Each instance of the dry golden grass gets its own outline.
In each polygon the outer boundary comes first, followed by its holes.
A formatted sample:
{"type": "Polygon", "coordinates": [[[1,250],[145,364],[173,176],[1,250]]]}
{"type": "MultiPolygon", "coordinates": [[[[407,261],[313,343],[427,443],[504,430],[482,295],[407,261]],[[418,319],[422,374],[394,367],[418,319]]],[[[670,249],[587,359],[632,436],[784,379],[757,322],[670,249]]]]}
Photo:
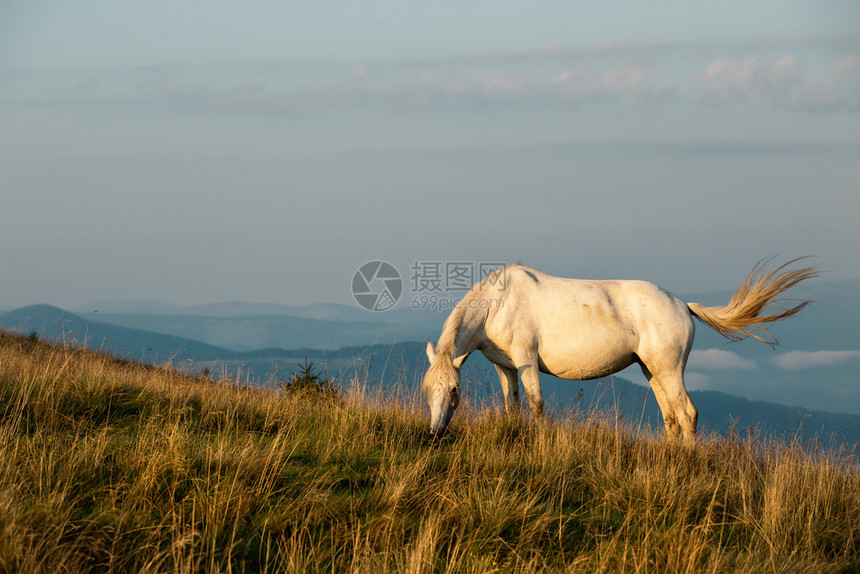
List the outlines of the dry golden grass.
{"type": "Polygon", "coordinates": [[[493,409],[464,405],[444,441],[434,444],[426,434],[427,407],[416,397],[383,397],[354,384],[341,401],[252,389],[0,334],[0,572],[304,572],[495,572],[851,572],[860,570],[860,475],[852,458],[834,453],[808,452],[794,445],[701,437],[693,450],[609,421],[581,416],[538,423],[509,419],[493,409]]]}

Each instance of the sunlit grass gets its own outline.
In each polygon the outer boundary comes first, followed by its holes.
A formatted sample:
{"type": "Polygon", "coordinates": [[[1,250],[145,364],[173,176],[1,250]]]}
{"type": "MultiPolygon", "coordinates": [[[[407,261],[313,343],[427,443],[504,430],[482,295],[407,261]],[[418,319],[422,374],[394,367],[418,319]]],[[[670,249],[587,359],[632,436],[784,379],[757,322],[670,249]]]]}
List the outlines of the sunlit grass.
{"type": "Polygon", "coordinates": [[[400,571],[743,572],[847,572],[860,570],[860,476],[851,457],[830,452],[810,452],[796,445],[702,436],[694,450],[604,418],[573,414],[561,420],[538,422],[509,419],[491,407],[464,404],[446,438],[437,444],[428,437],[426,404],[407,393],[383,396],[353,380],[340,400],[323,400],[307,392],[288,397],[274,390],[252,389],[2,334],[0,341],[0,572],[400,571]]]}

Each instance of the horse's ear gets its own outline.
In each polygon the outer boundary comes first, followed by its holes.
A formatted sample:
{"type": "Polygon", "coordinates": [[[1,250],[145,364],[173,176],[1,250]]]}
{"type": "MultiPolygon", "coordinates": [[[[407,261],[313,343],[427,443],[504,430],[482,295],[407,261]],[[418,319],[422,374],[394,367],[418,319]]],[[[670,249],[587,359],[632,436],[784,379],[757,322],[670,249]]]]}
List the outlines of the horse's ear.
{"type": "Polygon", "coordinates": [[[435,347],[432,341],[428,341],[426,349],[428,359],[431,364],[436,361],[437,353],[435,347]]]}
{"type": "Polygon", "coordinates": [[[459,369],[468,356],[468,354],[465,354],[458,357],[453,360],[453,366],[458,369],[459,369]]]}

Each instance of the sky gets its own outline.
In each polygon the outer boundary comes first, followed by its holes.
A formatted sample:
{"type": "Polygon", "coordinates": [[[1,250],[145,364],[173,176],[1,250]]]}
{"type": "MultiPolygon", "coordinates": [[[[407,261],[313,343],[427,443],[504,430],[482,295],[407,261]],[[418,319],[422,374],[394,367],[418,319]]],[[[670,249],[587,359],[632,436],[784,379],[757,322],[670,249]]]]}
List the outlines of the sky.
{"type": "Polygon", "coordinates": [[[183,304],[236,300],[298,304],[328,302],[352,304],[353,273],[366,261],[387,260],[408,280],[413,262],[522,262],[552,274],[583,278],[647,279],[679,294],[733,289],[760,258],[812,255],[833,280],[860,276],[860,5],[852,1],[796,2],[484,2],[131,2],[125,1],[37,2],[5,0],[0,12],[0,308],[45,303],[72,308],[99,299],[157,299],[183,304]]]}

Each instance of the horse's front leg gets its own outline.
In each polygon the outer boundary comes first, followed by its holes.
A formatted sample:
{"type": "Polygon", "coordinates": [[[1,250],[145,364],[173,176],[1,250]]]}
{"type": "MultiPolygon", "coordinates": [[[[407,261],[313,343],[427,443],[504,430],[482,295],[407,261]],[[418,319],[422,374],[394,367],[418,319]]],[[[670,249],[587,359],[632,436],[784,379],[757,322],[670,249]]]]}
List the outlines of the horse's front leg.
{"type": "Polygon", "coordinates": [[[515,359],[515,363],[527,397],[532,414],[534,418],[540,418],[543,416],[544,402],[542,395],[539,378],[538,359],[536,355],[522,357],[520,361],[515,359]]]}
{"type": "Polygon", "coordinates": [[[517,414],[521,411],[517,374],[516,370],[498,365],[494,365],[499,376],[505,401],[505,409],[507,414],[512,415],[517,414]]]}

